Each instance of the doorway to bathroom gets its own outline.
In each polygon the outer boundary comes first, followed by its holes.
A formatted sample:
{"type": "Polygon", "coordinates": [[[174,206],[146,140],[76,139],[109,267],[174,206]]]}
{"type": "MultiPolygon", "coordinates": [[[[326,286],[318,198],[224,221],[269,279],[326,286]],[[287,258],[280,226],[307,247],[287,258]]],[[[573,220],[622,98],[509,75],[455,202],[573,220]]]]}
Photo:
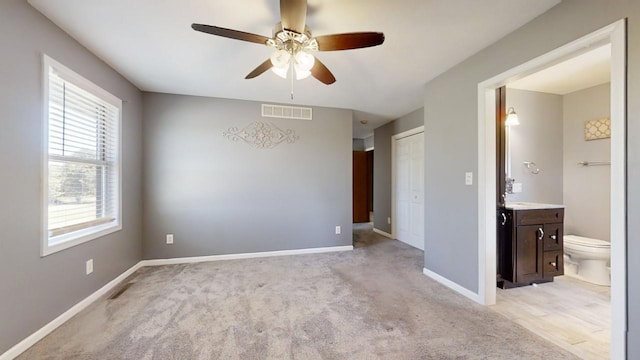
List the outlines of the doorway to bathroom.
{"type": "MultiPolygon", "coordinates": [[[[532,300],[538,296],[538,303],[552,304],[550,308],[525,306],[543,319],[549,320],[549,328],[541,328],[542,321],[534,321],[531,330],[557,343],[557,338],[549,338],[551,327],[564,333],[566,342],[577,347],[567,349],[583,357],[594,357],[592,345],[575,336],[576,330],[590,329],[595,340],[610,338],[610,358],[624,358],[626,351],[626,192],[625,133],[626,127],[625,110],[626,106],[625,85],[625,22],[622,20],[502,74],[479,84],[479,227],[480,247],[479,266],[480,280],[479,297],[488,305],[496,304],[496,247],[496,206],[499,202],[500,191],[496,186],[496,155],[500,150],[496,135],[496,98],[495,89],[507,85],[507,95],[511,84],[514,98],[532,91],[517,89],[517,82],[533,74],[598,49],[608,46],[610,83],[610,166],[606,160],[602,151],[591,154],[582,153],[580,160],[570,160],[563,147],[576,145],[574,140],[563,138],[578,131],[585,137],[584,121],[601,120],[600,115],[590,115],[578,113],[593,105],[593,100],[586,100],[584,107],[578,104],[575,117],[582,117],[570,126],[562,124],[559,132],[552,129],[560,124],[553,123],[523,132],[511,134],[511,142],[521,145],[537,137],[556,139],[562,149],[555,157],[563,160],[554,162],[553,146],[538,144],[538,149],[548,153],[537,158],[533,153],[520,153],[511,160],[513,180],[508,197],[524,203],[528,199],[520,198],[526,191],[536,190],[544,201],[564,204],[564,187],[588,198],[590,193],[576,190],[585,183],[585,171],[600,171],[610,168],[610,184],[600,183],[601,187],[610,187],[609,207],[602,209],[601,217],[587,226],[605,218],[610,221],[611,261],[610,315],[606,308],[596,322],[587,322],[571,327],[566,318],[553,315],[554,307],[570,306],[571,302],[578,304],[577,294],[592,292],[604,299],[609,294],[600,287],[580,287],[581,281],[561,275],[552,283],[531,287],[505,290],[511,294],[511,309],[506,312],[508,317],[522,324],[534,315],[525,313],[513,298],[532,300]],[[578,178],[568,182],[567,186],[548,183],[537,188],[534,181],[555,173],[561,178],[567,173],[567,178],[578,178]],[[569,290],[563,295],[546,285],[558,286],[565,285],[569,290]],[[610,331],[600,329],[610,323],[610,331]],[[546,134],[534,133],[539,130],[546,134]]],[[[543,106],[536,109],[545,122],[554,116],[544,112],[551,110],[543,106]]],[[[567,214],[569,223],[576,224],[576,215],[589,204],[567,214]]],[[[583,316],[593,318],[594,314],[587,303],[583,316]]],[[[517,109],[521,124],[525,123],[525,111],[517,109]]],[[[565,99],[554,99],[562,105],[570,102],[568,93],[565,99]]],[[[522,110],[528,106],[526,101],[521,99],[522,110]]],[[[591,86],[588,90],[599,91],[591,86]]],[[[602,144],[604,140],[593,140],[602,144]]],[[[575,195],[567,195],[568,200],[575,195]]]]}
{"type": "Polygon", "coordinates": [[[609,270],[610,198],[610,134],[608,125],[610,109],[610,45],[608,44],[507,84],[501,91],[507,112],[517,113],[518,121],[497,123],[497,136],[501,130],[508,134],[504,154],[496,165],[504,163],[505,172],[495,174],[504,189],[500,194],[507,201],[498,209],[497,291],[494,309],[582,358],[608,358],[611,317],[609,270]]]}

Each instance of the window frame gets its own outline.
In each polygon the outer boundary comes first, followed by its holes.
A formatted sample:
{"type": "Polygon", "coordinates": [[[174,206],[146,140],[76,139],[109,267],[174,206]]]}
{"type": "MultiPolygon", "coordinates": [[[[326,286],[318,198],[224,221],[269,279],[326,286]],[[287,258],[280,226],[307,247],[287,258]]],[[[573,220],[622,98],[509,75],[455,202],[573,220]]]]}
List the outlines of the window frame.
{"type": "Polygon", "coordinates": [[[41,257],[46,256],[101,237],[122,230],[122,116],[123,104],[122,100],[43,53],[42,71],[43,77],[43,97],[42,101],[43,109],[43,143],[42,152],[41,211],[41,257]],[[116,158],[113,166],[116,172],[116,188],[115,220],[107,223],[100,223],[98,220],[96,225],[58,235],[55,242],[50,241],[48,225],[49,211],[49,163],[50,159],[49,150],[49,87],[50,83],[49,74],[50,67],[54,69],[65,81],[69,82],[85,91],[114,106],[118,109],[116,123],[116,158]]]}

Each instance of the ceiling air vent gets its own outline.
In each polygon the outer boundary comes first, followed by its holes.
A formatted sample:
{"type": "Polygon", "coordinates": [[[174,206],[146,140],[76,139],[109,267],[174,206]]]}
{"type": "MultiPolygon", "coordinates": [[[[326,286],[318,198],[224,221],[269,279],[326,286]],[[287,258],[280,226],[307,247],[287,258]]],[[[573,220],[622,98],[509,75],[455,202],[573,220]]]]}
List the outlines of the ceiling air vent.
{"type": "Polygon", "coordinates": [[[267,104],[262,104],[262,117],[280,118],[289,119],[308,120],[312,120],[312,108],[285,106],[267,104]]]}

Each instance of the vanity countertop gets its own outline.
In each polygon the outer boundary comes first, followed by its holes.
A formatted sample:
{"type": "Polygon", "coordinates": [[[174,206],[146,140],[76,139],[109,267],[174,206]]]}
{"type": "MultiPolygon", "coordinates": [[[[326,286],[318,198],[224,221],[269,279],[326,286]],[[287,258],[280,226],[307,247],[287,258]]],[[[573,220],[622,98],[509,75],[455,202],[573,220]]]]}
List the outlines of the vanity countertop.
{"type": "Polygon", "coordinates": [[[553,209],[564,208],[564,205],[552,204],[537,203],[527,202],[508,202],[504,205],[506,209],[517,210],[526,210],[549,209],[553,209]]]}

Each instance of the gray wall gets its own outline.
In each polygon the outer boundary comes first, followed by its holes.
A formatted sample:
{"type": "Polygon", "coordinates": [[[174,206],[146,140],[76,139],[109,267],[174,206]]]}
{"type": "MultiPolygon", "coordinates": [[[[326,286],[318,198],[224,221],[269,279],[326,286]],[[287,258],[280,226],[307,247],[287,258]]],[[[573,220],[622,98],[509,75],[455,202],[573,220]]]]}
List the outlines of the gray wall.
{"type": "MultiPolygon", "coordinates": [[[[425,266],[430,270],[474,292],[478,291],[478,188],[464,185],[464,171],[472,171],[477,174],[478,162],[477,85],[481,82],[620,19],[628,17],[628,63],[627,88],[629,101],[627,106],[628,126],[628,220],[628,274],[640,274],[640,222],[631,220],[640,218],[640,159],[640,102],[634,100],[640,97],[640,1],[635,0],[602,1],[598,0],[565,0],[559,5],[431,81],[425,87],[425,215],[426,239],[425,266]]],[[[629,328],[629,358],[640,358],[640,305],[640,277],[630,276],[628,280],[629,328]]]]}
{"type": "Polygon", "coordinates": [[[594,166],[584,167],[576,163],[583,161],[610,161],[611,139],[603,139],[586,141],[584,137],[584,126],[586,121],[610,117],[610,83],[599,86],[568,94],[563,97],[564,121],[564,194],[565,213],[564,228],[566,234],[572,234],[610,241],[610,166],[594,166]]]}
{"type": "Polygon", "coordinates": [[[521,183],[523,191],[519,193],[509,194],[506,201],[522,201],[557,204],[563,204],[563,109],[562,96],[537,92],[512,89],[508,89],[506,97],[507,108],[513,106],[520,120],[520,125],[511,127],[510,132],[512,156],[512,175],[516,183],[521,183]],[[523,165],[524,161],[534,161],[540,170],[538,174],[534,174],[523,165]]]}
{"type": "Polygon", "coordinates": [[[352,150],[355,151],[363,151],[365,150],[364,139],[354,139],[356,138],[352,139],[352,150]]]}
{"type": "Polygon", "coordinates": [[[0,354],[4,352],[137,263],[141,258],[141,174],[141,94],[136,88],[22,0],[2,0],[0,5],[0,82],[0,167],[3,171],[0,181],[3,197],[0,206],[0,227],[3,231],[0,240],[0,354]],[[124,100],[123,133],[123,230],[96,240],[41,258],[40,254],[41,228],[41,179],[43,137],[42,52],[48,55],[124,100]],[[85,261],[94,258],[94,273],[85,276],[85,261]]]}
{"type": "MultiPolygon", "coordinates": [[[[391,172],[391,138],[392,136],[424,125],[424,109],[420,108],[398,119],[379,127],[374,130],[374,146],[375,150],[374,161],[374,178],[373,182],[374,192],[374,227],[390,234],[392,227],[387,221],[387,217],[392,217],[391,211],[392,207],[391,202],[392,196],[391,181],[392,177],[391,172]]],[[[429,201],[426,197],[424,201],[429,201]]]]}
{"type": "Polygon", "coordinates": [[[374,148],[374,137],[372,134],[371,136],[364,138],[364,145],[365,149],[369,149],[374,148]]]}
{"type": "Polygon", "coordinates": [[[148,93],[144,93],[144,181],[145,185],[144,208],[144,259],[152,259],[296,249],[352,245],[352,172],[351,111],[325,108],[313,108],[313,121],[260,118],[260,103],[245,101],[148,93]],[[241,141],[235,142],[223,137],[223,132],[232,127],[243,127],[258,120],[275,124],[282,130],[291,129],[300,137],[294,144],[284,143],[272,149],[256,149],[241,141]],[[175,234],[175,243],[167,246],[164,238],[167,233],[175,234]],[[342,226],[342,235],[335,235],[335,226],[342,226]]]}

